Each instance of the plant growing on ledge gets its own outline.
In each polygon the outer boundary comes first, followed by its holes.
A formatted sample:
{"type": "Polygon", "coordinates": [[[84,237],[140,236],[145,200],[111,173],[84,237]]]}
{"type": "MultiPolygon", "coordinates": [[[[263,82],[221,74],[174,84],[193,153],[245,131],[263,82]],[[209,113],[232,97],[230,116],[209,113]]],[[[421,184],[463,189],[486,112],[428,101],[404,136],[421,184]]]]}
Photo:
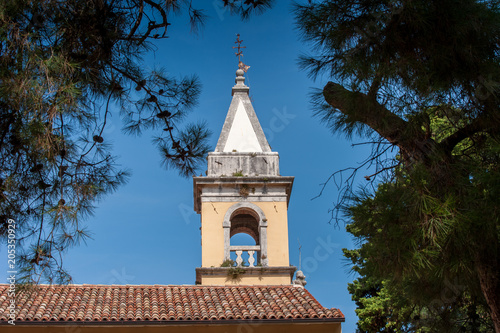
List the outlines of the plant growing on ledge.
{"type": "Polygon", "coordinates": [[[242,197],[247,198],[250,192],[249,193],[249,189],[248,185],[244,184],[240,187],[239,193],[242,197]]]}
{"type": "Polygon", "coordinates": [[[235,261],[234,261],[230,259],[226,259],[220,266],[221,267],[234,267],[236,265],[235,261]]]}
{"type": "Polygon", "coordinates": [[[245,274],[245,269],[242,267],[246,264],[243,262],[241,266],[237,266],[236,262],[230,259],[226,259],[221,265],[220,267],[224,267],[229,268],[227,272],[228,277],[232,279],[238,279],[239,275],[245,274]]]}
{"type": "Polygon", "coordinates": [[[234,279],[238,279],[239,276],[243,274],[245,274],[245,269],[240,266],[235,266],[237,267],[232,267],[228,269],[227,274],[230,278],[234,279]]]}
{"type": "Polygon", "coordinates": [[[236,177],[242,177],[244,176],[242,172],[243,170],[239,171],[237,171],[233,173],[233,176],[236,177]]]}

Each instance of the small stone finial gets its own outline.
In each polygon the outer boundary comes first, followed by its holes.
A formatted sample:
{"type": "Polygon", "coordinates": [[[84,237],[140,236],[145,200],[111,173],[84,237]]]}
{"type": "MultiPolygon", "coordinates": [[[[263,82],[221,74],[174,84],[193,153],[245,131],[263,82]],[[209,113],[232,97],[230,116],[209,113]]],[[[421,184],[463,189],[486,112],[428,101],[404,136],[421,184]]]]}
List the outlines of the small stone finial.
{"type": "Polygon", "coordinates": [[[304,273],[300,270],[299,269],[296,273],[296,278],[293,282],[293,285],[296,286],[304,287],[307,283],[305,279],[305,277],[304,273]]]}
{"type": "Polygon", "coordinates": [[[232,93],[239,92],[247,93],[248,95],[249,87],[245,85],[244,69],[239,68],[236,72],[236,76],[235,81],[236,85],[232,88],[232,93]]]}

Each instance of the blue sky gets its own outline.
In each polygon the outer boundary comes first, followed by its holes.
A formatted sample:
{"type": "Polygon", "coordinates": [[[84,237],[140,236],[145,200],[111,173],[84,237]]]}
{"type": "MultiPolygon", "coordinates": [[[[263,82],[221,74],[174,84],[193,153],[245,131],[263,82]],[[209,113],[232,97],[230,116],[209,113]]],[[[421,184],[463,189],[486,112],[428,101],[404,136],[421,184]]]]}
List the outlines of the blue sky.
{"type": "MultiPolygon", "coordinates": [[[[313,87],[322,87],[328,78],[321,78],[314,82],[297,65],[298,56],[310,50],[309,46],[301,42],[294,24],[289,1],[278,1],[272,10],[243,22],[219,6],[222,1],[194,1],[205,8],[208,19],[205,26],[198,35],[191,34],[186,17],[176,17],[169,28],[169,38],[157,42],[155,52],[145,57],[145,66],[152,68],[163,67],[173,75],[198,75],[203,86],[199,105],[190,116],[190,120],[206,120],[213,133],[210,143],[214,149],[230,103],[237,64],[233,49],[236,33],[240,33],[245,47],[243,61],[251,67],[246,76],[254,108],[273,150],[280,153],[280,171],[283,176],[296,176],[288,213],[291,264],[299,266],[299,240],[302,247],[302,269],[306,276],[308,290],[326,307],[338,307],[346,316],[343,332],[353,332],[356,326],[355,307],[347,290],[347,283],[355,279],[342,255],[341,248],[354,248],[354,243],[341,224],[339,229],[328,223],[330,218],[329,210],[337,198],[337,189],[333,186],[328,186],[321,197],[311,201],[319,192],[322,184],[333,171],[356,165],[367,156],[367,151],[359,147],[351,147],[352,142],[331,133],[312,114],[308,95],[313,87]]],[[[64,263],[77,284],[195,284],[195,267],[201,265],[200,218],[193,210],[192,179],[180,178],[175,170],[167,171],[161,165],[159,152],[152,146],[150,133],[145,133],[141,137],[127,136],[121,133],[122,124],[116,112],[103,135],[107,142],[112,142],[121,167],[132,170],[132,177],[128,183],[99,203],[94,215],[86,221],[94,239],[67,252],[64,263]]],[[[0,269],[5,272],[6,260],[1,260],[0,269]]]]}

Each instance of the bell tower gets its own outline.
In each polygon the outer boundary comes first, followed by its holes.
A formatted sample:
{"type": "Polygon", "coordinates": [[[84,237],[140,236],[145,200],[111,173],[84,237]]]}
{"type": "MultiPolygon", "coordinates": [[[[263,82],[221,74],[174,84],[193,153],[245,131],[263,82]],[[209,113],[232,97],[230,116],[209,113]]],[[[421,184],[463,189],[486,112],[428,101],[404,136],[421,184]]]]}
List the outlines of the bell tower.
{"type": "Polygon", "coordinates": [[[291,284],[295,267],[289,265],[288,232],[287,211],[294,177],[280,176],[279,171],[279,156],[277,152],[272,152],[249,98],[249,87],[245,85],[244,71],[249,68],[240,61],[239,68],[236,72],[236,83],[232,90],[232,99],[215,151],[208,154],[208,168],[206,177],[194,177],[194,210],[201,215],[202,266],[196,269],[196,283],[204,285],[279,285],[291,284]],[[253,239],[256,244],[242,245],[235,245],[231,243],[232,236],[243,232],[253,239]]]}

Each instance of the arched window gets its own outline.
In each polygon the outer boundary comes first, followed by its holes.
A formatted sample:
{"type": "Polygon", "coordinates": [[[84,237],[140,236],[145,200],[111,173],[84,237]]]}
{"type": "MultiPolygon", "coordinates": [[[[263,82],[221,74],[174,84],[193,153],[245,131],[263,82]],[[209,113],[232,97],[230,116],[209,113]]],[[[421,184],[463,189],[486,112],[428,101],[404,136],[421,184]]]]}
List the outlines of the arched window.
{"type": "Polygon", "coordinates": [[[233,258],[240,267],[243,261],[248,261],[248,266],[252,267],[258,264],[263,266],[267,266],[267,220],[259,207],[251,203],[239,203],[230,207],[226,213],[223,224],[225,241],[224,245],[225,253],[225,260],[233,258]],[[249,236],[254,240],[254,244],[248,241],[247,236],[247,244],[235,244],[231,241],[235,235],[244,234],[249,236]]]}

